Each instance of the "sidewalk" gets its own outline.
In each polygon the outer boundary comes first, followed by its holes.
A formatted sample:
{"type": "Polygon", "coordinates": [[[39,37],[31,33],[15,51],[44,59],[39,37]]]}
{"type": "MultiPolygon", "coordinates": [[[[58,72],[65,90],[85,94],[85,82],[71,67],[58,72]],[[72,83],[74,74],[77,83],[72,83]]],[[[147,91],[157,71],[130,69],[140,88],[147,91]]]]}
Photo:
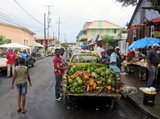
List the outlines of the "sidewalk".
{"type": "Polygon", "coordinates": [[[134,94],[130,94],[125,98],[127,99],[139,109],[141,110],[139,111],[141,111],[150,118],[153,119],[160,119],[160,93],[157,94],[155,98],[154,106],[147,106],[143,104],[143,92],[139,90],[139,87],[146,87],[147,81],[141,81],[137,78],[136,74],[122,74],[122,80],[128,84],[128,86],[132,86],[137,88],[138,93],[134,94]]]}

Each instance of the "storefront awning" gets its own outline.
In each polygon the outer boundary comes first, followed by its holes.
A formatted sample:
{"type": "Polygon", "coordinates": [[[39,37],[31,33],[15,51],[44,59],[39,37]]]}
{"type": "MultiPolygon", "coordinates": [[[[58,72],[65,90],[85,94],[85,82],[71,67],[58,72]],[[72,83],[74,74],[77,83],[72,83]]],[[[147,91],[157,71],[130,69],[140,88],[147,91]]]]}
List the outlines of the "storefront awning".
{"type": "Polygon", "coordinates": [[[158,18],[151,19],[150,22],[156,23],[160,22],[160,17],[156,17],[158,18]]]}

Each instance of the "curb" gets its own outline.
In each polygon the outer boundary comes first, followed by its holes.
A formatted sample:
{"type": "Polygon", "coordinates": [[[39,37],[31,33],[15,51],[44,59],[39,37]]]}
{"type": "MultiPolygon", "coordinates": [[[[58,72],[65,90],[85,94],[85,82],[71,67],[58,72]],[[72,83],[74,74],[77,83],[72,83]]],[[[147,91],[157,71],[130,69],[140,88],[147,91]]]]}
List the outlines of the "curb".
{"type": "MultiPolygon", "coordinates": [[[[136,106],[138,110],[139,110],[143,113],[147,115],[146,116],[152,119],[159,119],[159,117],[158,117],[144,108],[142,105],[144,105],[140,102],[139,104],[133,97],[134,96],[129,95],[131,96],[127,96],[126,99],[126,100],[130,102],[135,106],[136,106]]],[[[123,97],[123,94],[122,95],[123,97]]]]}

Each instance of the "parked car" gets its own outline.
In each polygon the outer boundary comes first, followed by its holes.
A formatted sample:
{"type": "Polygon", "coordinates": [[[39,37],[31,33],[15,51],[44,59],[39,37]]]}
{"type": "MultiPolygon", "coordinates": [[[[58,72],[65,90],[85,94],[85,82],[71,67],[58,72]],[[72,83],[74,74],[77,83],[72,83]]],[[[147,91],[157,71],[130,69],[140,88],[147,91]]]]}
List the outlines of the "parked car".
{"type": "Polygon", "coordinates": [[[1,56],[0,57],[0,72],[8,70],[7,69],[7,57],[6,59],[5,55],[1,56]]]}

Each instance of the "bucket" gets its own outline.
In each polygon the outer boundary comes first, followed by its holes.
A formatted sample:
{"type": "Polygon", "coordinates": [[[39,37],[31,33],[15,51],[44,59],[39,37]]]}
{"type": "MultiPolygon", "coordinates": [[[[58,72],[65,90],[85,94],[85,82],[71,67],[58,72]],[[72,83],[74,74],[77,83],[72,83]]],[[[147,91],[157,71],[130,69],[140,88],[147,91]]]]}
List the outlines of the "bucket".
{"type": "Polygon", "coordinates": [[[154,104],[156,94],[150,94],[144,93],[143,102],[143,104],[149,106],[153,106],[154,104]]]}

